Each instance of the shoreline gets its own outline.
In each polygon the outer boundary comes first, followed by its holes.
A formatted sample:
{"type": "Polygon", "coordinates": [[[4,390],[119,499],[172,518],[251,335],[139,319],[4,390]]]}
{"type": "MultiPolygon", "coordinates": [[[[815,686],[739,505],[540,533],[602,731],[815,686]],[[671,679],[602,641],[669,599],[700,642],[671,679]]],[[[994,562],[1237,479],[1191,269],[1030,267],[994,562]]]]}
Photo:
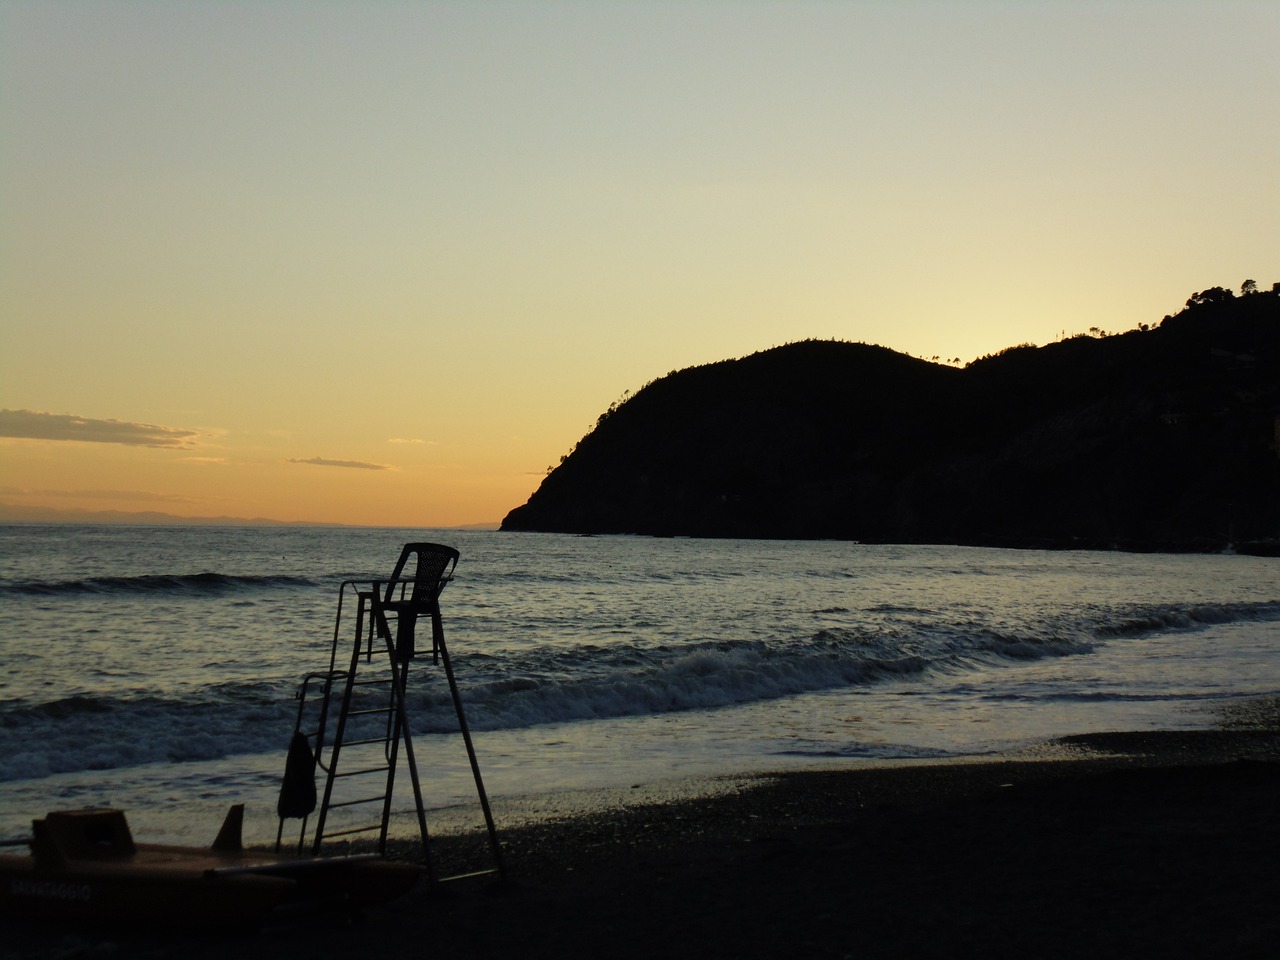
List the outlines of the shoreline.
{"type": "MultiPolygon", "coordinates": [[[[315,958],[408,956],[427,952],[471,958],[682,957],[1080,957],[1271,957],[1280,945],[1280,697],[1266,697],[1228,705],[1217,729],[1082,735],[1003,755],[941,761],[900,761],[722,778],[687,796],[638,785],[622,803],[569,804],[536,817],[498,819],[508,879],[464,880],[434,888],[422,883],[406,897],[352,919],[330,909],[283,917],[257,933],[216,938],[46,931],[15,923],[0,945],[0,960],[85,956],[259,959],[298,954],[315,958]]],[[[473,859],[481,836],[438,837],[436,860],[473,859]]]]}

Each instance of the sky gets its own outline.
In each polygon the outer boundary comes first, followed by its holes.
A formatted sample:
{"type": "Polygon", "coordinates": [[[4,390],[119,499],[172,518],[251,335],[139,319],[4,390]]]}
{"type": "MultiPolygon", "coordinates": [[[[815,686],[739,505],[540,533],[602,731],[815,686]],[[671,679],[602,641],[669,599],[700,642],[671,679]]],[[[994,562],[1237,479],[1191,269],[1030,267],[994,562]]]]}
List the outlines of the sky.
{"type": "Polygon", "coordinates": [[[1201,288],[1280,282],[1280,4],[1270,0],[1012,2],[997,0],[396,2],[0,1],[0,518],[73,517],[90,510],[423,528],[496,522],[526,498],[611,404],[669,372],[814,337],[873,343],[927,359],[965,362],[1009,346],[1158,322],[1201,288]]]}

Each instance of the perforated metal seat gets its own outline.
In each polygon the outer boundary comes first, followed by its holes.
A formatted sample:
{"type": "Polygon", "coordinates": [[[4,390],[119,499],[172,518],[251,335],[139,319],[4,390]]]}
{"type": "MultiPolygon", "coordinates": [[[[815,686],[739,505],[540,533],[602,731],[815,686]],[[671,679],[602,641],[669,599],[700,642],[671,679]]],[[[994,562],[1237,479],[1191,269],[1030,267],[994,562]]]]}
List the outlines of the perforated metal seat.
{"type": "Polygon", "coordinates": [[[371,605],[379,636],[387,642],[392,637],[388,616],[395,619],[395,656],[402,663],[414,658],[416,623],[421,615],[431,616],[433,631],[433,657],[438,663],[442,633],[439,606],[439,596],[450,580],[460,555],[455,548],[433,543],[410,543],[405,545],[384,591],[379,591],[380,584],[375,582],[371,605]],[[414,560],[412,576],[404,576],[410,560],[414,560]]]}

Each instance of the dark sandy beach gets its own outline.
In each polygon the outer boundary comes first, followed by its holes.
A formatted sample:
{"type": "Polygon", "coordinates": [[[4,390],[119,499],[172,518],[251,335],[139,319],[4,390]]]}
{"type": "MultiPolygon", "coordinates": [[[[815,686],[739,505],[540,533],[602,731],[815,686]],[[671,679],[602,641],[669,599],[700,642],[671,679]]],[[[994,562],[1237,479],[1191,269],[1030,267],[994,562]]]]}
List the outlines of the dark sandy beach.
{"type": "MultiPolygon", "coordinates": [[[[1280,957],[1280,745],[1276,700],[1260,700],[1225,714],[1219,730],[1090,735],[1011,755],[961,762],[920,762],[783,774],[741,780],[716,796],[652,803],[638,786],[635,802],[521,825],[503,822],[507,882],[467,879],[433,890],[424,883],[401,900],[351,919],[332,909],[288,916],[255,933],[218,937],[135,937],[92,931],[49,931],[9,922],[0,950],[2,958],[141,957],[229,958],[338,957],[576,958],[581,957],[1280,957]]],[[[440,839],[443,857],[458,840],[440,839]]]]}

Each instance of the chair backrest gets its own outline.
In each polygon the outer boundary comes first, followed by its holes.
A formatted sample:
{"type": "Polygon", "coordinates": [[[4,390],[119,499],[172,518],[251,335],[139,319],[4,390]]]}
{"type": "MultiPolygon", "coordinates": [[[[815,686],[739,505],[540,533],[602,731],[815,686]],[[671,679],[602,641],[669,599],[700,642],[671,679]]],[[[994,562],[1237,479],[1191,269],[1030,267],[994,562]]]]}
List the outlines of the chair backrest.
{"type": "Polygon", "coordinates": [[[390,603],[399,596],[411,601],[416,606],[433,604],[449,581],[460,555],[455,548],[433,543],[405,543],[387,588],[383,602],[390,603]],[[403,589],[409,586],[405,572],[411,558],[416,558],[410,589],[403,589]]]}

